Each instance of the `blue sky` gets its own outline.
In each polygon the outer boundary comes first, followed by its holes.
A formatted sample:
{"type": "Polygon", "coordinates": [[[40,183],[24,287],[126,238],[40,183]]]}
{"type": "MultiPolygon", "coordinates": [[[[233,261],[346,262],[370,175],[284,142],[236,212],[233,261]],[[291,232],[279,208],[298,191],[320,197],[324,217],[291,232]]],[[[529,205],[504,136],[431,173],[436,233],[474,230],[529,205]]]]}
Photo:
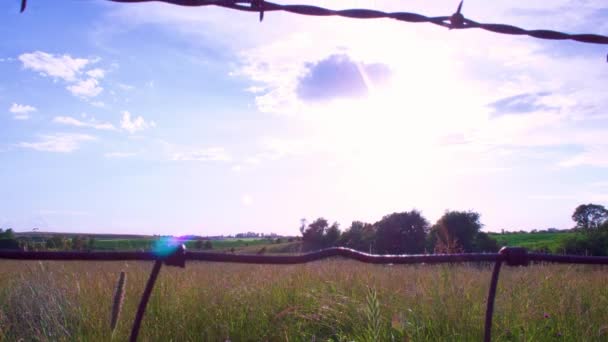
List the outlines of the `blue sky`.
{"type": "MultiPolygon", "coordinates": [[[[215,8],[187,8],[157,3],[119,4],[101,0],[29,1],[27,12],[18,14],[19,0],[0,2],[0,226],[24,230],[165,234],[231,234],[244,231],[296,234],[301,218],[325,217],[346,227],[354,220],[373,222],[390,212],[418,209],[433,223],[446,209],[479,211],[487,231],[572,227],[571,214],[579,203],[608,204],[608,97],[605,89],[608,47],[498,35],[478,30],[449,31],[436,26],[391,21],[308,17],[268,12],[261,24],[256,15],[215,8]]],[[[481,0],[465,2],[464,15],[481,22],[504,22],[528,28],[556,29],[571,32],[608,34],[608,13],[602,1],[494,1],[491,6],[481,0]]],[[[451,1],[324,1],[305,2],[335,8],[361,7],[439,15],[451,14],[458,3],[451,1]]]]}

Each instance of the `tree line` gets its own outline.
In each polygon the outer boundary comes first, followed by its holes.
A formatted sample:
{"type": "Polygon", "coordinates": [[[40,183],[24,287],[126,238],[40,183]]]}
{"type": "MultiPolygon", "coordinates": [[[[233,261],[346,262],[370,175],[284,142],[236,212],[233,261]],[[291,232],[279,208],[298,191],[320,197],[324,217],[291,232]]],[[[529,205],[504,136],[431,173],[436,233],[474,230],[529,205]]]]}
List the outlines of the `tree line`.
{"type": "Polygon", "coordinates": [[[472,211],[446,211],[442,217],[433,225],[417,210],[394,213],[385,216],[373,224],[357,221],[352,222],[350,226],[343,231],[339,229],[338,223],[331,224],[324,218],[319,218],[308,224],[303,220],[300,229],[304,251],[309,251],[336,246],[341,246],[376,254],[405,254],[438,253],[491,252],[496,252],[499,247],[496,241],[487,234],[481,231],[483,225],[480,221],[480,215],[472,211]]]}
{"type": "MultiPolygon", "coordinates": [[[[448,211],[433,225],[417,210],[388,214],[373,224],[357,221],[352,222],[350,226],[342,232],[336,222],[331,224],[324,218],[319,218],[308,224],[303,220],[300,229],[302,236],[302,251],[309,251],[336,246],[341,246],[376,254],[458,253],[477,252],[496,252],[499,248],[498,242],[489,235],[481,231],[483,225],[480,221],[480,215],[472,211],[448,211]]],[[[539,250],[541,252],[555,252],[567,254],[608,256],[608,211],[604,206],[596,204],[581,204],[574,211],[571,217],[575,224],[571,231],[578,233],[561,240],[555,251],[539,250]]]]}

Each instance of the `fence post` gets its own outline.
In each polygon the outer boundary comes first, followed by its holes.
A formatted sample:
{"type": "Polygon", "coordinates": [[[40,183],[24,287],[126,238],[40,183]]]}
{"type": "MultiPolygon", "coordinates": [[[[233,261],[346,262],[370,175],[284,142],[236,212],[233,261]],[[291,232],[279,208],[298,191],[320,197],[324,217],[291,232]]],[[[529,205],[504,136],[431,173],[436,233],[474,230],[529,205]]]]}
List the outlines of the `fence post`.
{"type": "MultiPolygon", "coordinates": [[[[140,302],[133,324],[129,341],[132,342],[136,342],[147,305],[163,262],[163,259],[157,259],[154,264],[143,293],[140,302]]],[[[185,267],[185,246],[180,244],[173,253],[167,256],[164,260],[165,263],[170,266],[185,267]]]]}
{"type": "Polygon", "coordinates": [[[530,263],[526,249],[521,247],[503,247],[499,252],[499,257],[496,262],[493,269],[490,286],[488,294],[485,319],[484,336],[484,342],[491,342],[491,335],[494,307],[494,303],[501,266],[504,260],[509,266],[526,266],[530,263]]]}

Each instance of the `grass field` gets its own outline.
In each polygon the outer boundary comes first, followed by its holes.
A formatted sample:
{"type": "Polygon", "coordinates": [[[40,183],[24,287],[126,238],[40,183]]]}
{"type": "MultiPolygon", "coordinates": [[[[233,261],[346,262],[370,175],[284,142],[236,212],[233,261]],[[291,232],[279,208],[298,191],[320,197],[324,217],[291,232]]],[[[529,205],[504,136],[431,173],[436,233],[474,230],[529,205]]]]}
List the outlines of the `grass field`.
{"type": "MultiPolygon", "coordinates": [[[[96,239],[93,246],[97,250],[127,250],[150,249],[158,239],[150,238],[138,238],[134,239],[96,239]]],[[[238,249],[246,247],[267,245],[272,244],[273,240],[263,239],[250,239],[245,238],[241,239],[210,240],[214,249],[220,250],[233,248],[238,249]]],[[[186,241],[186,247],[190,249],[194,248],[194,241],[186,241]]]]}
{"type": "MultiPolygon", "coordinates": [[[[148,308],[140,336],[143,341],[307,341],[480,341],[490,272],[490,266],[453,266],[377,266],[342,260],[329,260],[298,266],[273,266],[190,262],[185,269],[163,267],[148,308]]],[[[137,262],[32,262],[0,261],[0,340],[75,341],[123,341],[127,339],[134,312],[152,264],[137,262]],[[109,326],[113,292],[120,270],[127,273],[126,299],[117,330],[112,337],[109,326]]],[[[599,267],[538,265],[525,268],[504,267],[501,277],[496,304],[494,335],[496,341],[607,341],[608,332],[608,269],[599,267]]]]}
{"type": "Polygon", "coordinates": [[[531,250],[536,250],[545,249],[555,253],[559,253],[559,248],[562,240],[575,235],[577,233],[571,232],[563,232],[561,233],[524,233],[502,234],[490,234],[490,236],[498,242],[499,246],[510,246],[525,247],[531,250]]]}

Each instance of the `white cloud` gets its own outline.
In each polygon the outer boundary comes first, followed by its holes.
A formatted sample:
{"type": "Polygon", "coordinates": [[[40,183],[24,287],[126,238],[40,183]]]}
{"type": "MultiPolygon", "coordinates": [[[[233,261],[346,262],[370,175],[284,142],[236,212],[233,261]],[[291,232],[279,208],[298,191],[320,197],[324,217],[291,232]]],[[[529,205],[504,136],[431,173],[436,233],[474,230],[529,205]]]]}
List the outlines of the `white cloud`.
{"type": "Polygon", "coordinates": [[[21,142],[16,145],[23,148],[28,148],[40,151],[63,153],[68,153],[77,150],[82,142],[97,140],[94,136],[83,134],[74,134],[58,133],[60,134],[42,135],[38,141],[34,142],[21,142]]]}
{"type": "Polygon", "coordinates": [[[137,116],[131,119],[131,113],[127,111],[123,111],[122,114],[121,124],[121,128],[127,131],[131,134],[134,134],[135,132],[143,130],[152,127],[156,127],[156,123],[153,121],[146,122],[142,116],[137,116]]]}
{"type": "Polygon", "coordinates": [[[100,68],[91,69],[85,72],[86,65],[97,63],[99,58],[90,59],[82,58],[74,58],[69,55],[55,55],[40,51],[36,51],[31,53],[24,53],[18,57],[25,69],[36,71],[42,75],[65,81],[69,85],[65,88],[76,96],[84,98],[94,97],[100,94],[103,90],[98,80],[105,76],[105,71],[100,68]]]}
{"type": "Polygon", "coordinates": [[[103,90],[103,88],[99,86],[99,82],[94,78],[89,78],[87,79],[78,81],[75,83],[66,87],[73,95],[83,97],[94,97],[100,94],[103,90]]]}
{"type": "Polygon", "coordinates": [[[58,116],[53,119],[53,122],[61,124],[74,126],[79,127],[85,127],[92,128],[100,130],[116,130],[115,126],[110,123],[105,123],[99,122],[94,119],[89,120],[89,122],[85,122],[72,117],[66,116],[58,116]]]}
{"type": "Polygon", "coordinates": [[[92,105],[92,106],[102,108],[106,106],[104,102],[100,101],[93,101],[89,103],[92,105]]]}
{"type": "Polygon", "coordinates": [[[29,113],[37,111],[38,110],[34,107],[29,105],[25,105],[14,103],[13,103],[9,109],[9,113],[10,112],[14,114],[14,119],[19,120],[25,120],[29,119],[29,113]]]}
{"type": "Polygon", "coordinates": [[[230,155],[226,152],[224,148],[220,147],[200,148],[179,148],[175,146],[171,146],[169,153],[169,159],[173,161],[230,161],[231,159],[230,155]]]}
{"type": "Polygon", "coordinates": [[[108,152],[110,153],[106,153],[103,155],[107,158],[126,158],[131,157],[136,155],[135,153],[129,152],[108,152]]]}
{"type": "Polygon", "coordinates": [[[104,70],[99,68],[94,68],[96,69],[92,69],[86,72],[86,74],[90,77],[98,79],[106,77],[105,76],[105,72],[104,70]]]}
{"type": "Polygon", "coordinates": [[[43,75],[62,79],[66,81],[74,81],[76,77],[86,65],[90,63],[89,59],[79,58],[73,58],[69,55],[54,55],[40,51],[36,51],[31,53],[24,53],[18,57],[23,64],[24,68],[39,72],[43,75]]]}

